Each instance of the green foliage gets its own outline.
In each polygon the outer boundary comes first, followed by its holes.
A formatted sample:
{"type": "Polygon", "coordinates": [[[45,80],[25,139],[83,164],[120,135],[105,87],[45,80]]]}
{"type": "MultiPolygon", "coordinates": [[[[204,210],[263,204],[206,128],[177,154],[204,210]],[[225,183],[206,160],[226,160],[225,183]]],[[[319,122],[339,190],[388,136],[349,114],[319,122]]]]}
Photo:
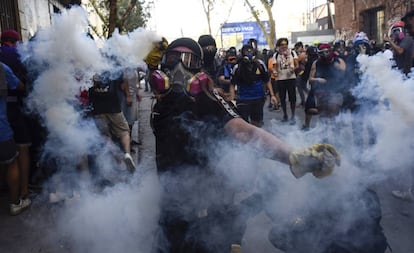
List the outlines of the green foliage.
{"type": "MultiPolygon", "coordinates": [[[[103,37],[108,37],[109,27],[114,27],[118,28],[121,33],[130,32],[139,27],[145,27],[150,17],[150,6],[154,2],[151,0],[145,0],[141,1],[133,0],[116,0],[117,6],[117,13],[115,21],[114,20],[115,24],[110,24],[110,1],[104,0],[91,0],[90,3],[91,7],[93,7],[93,11],[99,16],[103,23],[102,28],[104,34],[99,35],[103,37]]],[[[96,27],[92,27],[93,30],[97,31],[96,27]]]]}

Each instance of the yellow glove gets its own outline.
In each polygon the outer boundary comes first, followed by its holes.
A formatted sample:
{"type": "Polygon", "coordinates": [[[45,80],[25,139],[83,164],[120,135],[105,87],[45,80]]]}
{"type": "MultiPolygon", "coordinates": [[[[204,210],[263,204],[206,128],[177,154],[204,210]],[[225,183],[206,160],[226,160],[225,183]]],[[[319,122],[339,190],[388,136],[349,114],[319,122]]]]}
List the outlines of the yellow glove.
{"type": "Polygon", "coordinates": [[[316,178],[321,178],[325,177],[329,175],[333,172],[335,165],[340,165],[340,155],[333,145],[327,144],[316,144],[303,149],[296,150],[291,153],[289,157],[290,164],[290,168],[293,175],[297,178],[303,177],[306,173],[311,172],[316,178]]]}
{"type": "Polygon", "coordinates": [[[144,60],[145,64],[146,62],[148,66],[153,69],[156,69],[160,62],[165,51],[168,46],[168,42],[163,36],[162,40],[155,43],[153,48],[151,50],[147,55],[144,60]]]}

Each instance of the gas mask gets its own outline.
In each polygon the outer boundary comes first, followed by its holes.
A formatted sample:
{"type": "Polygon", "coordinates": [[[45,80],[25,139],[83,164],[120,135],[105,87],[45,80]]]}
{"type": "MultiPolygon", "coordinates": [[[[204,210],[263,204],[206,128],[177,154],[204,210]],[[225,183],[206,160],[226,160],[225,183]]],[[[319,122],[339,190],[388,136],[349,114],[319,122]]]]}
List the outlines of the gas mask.
{"type": "Polygon", "coordinates": [[[168,77],[171,84],[172,91],[176,93],[180,93],[184,90],[185,90],[189,81],[194,75],[193,73],[184,68],[182,63],[180,62],[171,70],[167,69],[165,73],[168,77]]]}
{"type": "Polygon", "coordinates": [[[159,94],[167,94],[171,92],[178,94],[184,94],[189,96],[194,97],[198,95],[207,89],[209,84],[209,79],[206,73],[202,72],[194,73],[186,69],[180,61],[172,70],[168,69],[165,69],[165,72],[158,70],[154,71],[150,79],[150,83],[153,91],[159,94]]]}
{"type": "Polygon", "coordinates": [[[326,62],[331,62],[334,57],[334,52],[332,50],[328,49],[323,49],[319,51],[319,54],[321,61],[326,62]]]}
{"type": "Polygon", "coordinates": [[[243,46],[241,51],[242,55],[242,59],[243,63],[252,63],[255,58],[255,51],[253,47],[247,44],[243,46]]]}
{"type": "Polygon", "coordinates": [[[403,27],[393,27],[391,30],[391,35],[390,37],[395,41],[399,42],[403,40],[405,36],[405,34],[403,30],[403,27]]]}
{"type": "Polygon", "coordinates": [[[362,43],[358,45],[358,49],[357,49],[359,53],[359,54],[363,54],[363,55],[367,54],[367,46],[363,43],[362,43]]]}
{"type": "Polygon", "coordinates": [[[247,52],[243,57],[243,61],[247,63],[248,62],[252,62],[255,58],[255,56],[253,52],[247,52]]]}

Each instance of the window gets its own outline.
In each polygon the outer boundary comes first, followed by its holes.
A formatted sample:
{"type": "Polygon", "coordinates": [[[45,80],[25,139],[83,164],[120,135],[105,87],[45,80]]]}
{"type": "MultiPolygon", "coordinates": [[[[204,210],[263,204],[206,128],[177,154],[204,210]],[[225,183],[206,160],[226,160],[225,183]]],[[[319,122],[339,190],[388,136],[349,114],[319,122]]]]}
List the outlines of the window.
{"type": "Polygon", "coordinates": [[[17,7],[16,0],[1,0],[2,2],[0,5],[0,20],[1,30],[11,29],[18,30],[19,24],[18,26],[17,13],[17,7]]]}
{"type": "Polygon", "coordinates": [[[373,39],[377,41],[382,41],[383,37],[384,29],[385,18],[384,7],[378,7],[380,8],[370,9],[368,10],[363,12],[361,16],[362,16],[361,25],[361,31],[364,31],[367,35],[369,39],[373,39]]]}

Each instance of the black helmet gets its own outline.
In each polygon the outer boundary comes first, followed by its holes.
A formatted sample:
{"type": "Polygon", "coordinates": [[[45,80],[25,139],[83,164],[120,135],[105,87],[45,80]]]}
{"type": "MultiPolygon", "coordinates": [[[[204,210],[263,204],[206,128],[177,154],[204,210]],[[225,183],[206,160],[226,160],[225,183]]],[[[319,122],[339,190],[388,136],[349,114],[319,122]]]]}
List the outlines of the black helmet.
{"type": "Polygon", "coordinates": [[[253,52],[255,55],[255,50],[252,45],[248,44],[246,44],[242,46],[241,52],[242,56],[246,56],[249,50],[253,52]]]}
{"type": "Polygon", "coordinates": [[[306,51],[306,54],[309,55],[316,55],[318,54],[318,50],[317,47],[313,46],[309,46],[306,51]]]}
{"type": "Polygon", "coordinates": [[[335,40],[334,43],[334,47],[335,49],[337,48],[341,48],[339,47],[345,48],[346,45],[344,44],[346,44],[344,40],[338,39],[340,40],[335,40]]]}
{"type": "Polygon", "coordinates": [[[203,52],[201,46],[194,40],[190,38],[183,37],[175,40],[170,43],[167,48],[162,60],[161,64],[163,68],[173,68],[178,62],[182,62],[186,68],[194,70],[201,68],[203,60],[203,52]]]}
{"type": "Polygon", "coordinates": [[[199,43],[201,47],[212,46],[216,47],[216,43],[214,38],[210,35],[201,35],[198,40],[198,44],[199,43]]]}
{"type": "Polygon", "coordinates": [[[256,39],[254,38],[250,38],[247,43],[247,44],[251,45],[254,50],[257,50],[258,46],[258,43],[256,39]]]}

